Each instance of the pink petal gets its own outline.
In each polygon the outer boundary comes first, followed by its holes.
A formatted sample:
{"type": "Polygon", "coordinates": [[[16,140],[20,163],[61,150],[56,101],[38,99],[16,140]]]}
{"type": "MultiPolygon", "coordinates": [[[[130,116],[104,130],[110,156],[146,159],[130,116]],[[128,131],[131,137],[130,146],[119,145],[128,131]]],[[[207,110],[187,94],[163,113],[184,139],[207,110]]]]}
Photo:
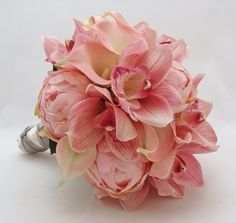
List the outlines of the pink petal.
{"type": "Polygon", "coordinates": [[[191,130],[186,126],[174,126],[172,122],[171,125],[172,123],[172,128],[174,132],[175,136],[175,139],[176,143],[181,144],[188,144],[192,141],[192,137],[191,130]],[[175,128],[177,129],[174,129],[175,128]]]}
{"type": "Polygon", "coordinates": [[[94,25],[92,28],[96,33],[98,38],[105,47],[109,50],[119,55],[123,50],[124,48],[133,42],[138,39],[141,39],[141,36],[136,30],[131,27],[121,23],[119,23],[112,21],[107,21],[109,20],[101,22],[100,22],[94,25]]]}
{"type": "Polygon", "coordinates": [[[138,137],[140,141],[140,144],[138,149],[137,150],[138,153],[141,153],[146,156],[147,159],[153,162],[155,162],[158,158],[156,155],[157,152],[159,147],[159,140],[156,133],[155,129],[153,127],[142,124],[136,124],[139,137],[138,135],[138,137]]]}
{"type": "Polygon", "coordinates": [[[111,133],[107,133],[105,134],[107,143],[109,147],[112,152],[118,159],[127,161],[131,161],[136,159],[138,155],[137,151],[136,151],[139,145],[139,143],[138,138],[123,142],[122,141],[118,141],[115,136],[111,133]]]}
{"type": "Polygon", "coordinates": [[[163,45],[163,44],[168,46],[170,49],[173,55],[173,60],[180,62],[184,59],[186,58],[188,52],[187,51],[187,45],[184,40],[180,39],[181,40],[177,40],[171,37],[166,35],[163,35],[158,38],[158,43],[163,45]]]}
{"type": "Polygon", "coordinates": [[[112,16],[118,24],[119,23],[120,23],[124,25],[128,25],[125,19],[122,15],[122,14],[119,13],[114,11],[108,11],[110,12],[105,12],[103,15],[103,17],[110,16],[112,16]]]}
{"type": "Polygon", "coordinates": [[[110,105],[113,109],[115,113],[116,125],[116,138],[121,141],[128,141],[135,138],[137,135],[137,133],[131,121],[124,111],[123,111],[116,106],[117,105],[110,104],[110,105]]]}
{"type": "Polygon", "coordinates": [[[109,132],[114,130],[115,128],[116,123],[115,119],[115,115],[113,109],[109,107],[108,107],[99,114],[95,117],[93,121],[95,129],[96,128],[100,128],[109,131],[109,132]]]}
{"type": "Polygon", "coordinates": [[[149,174],[151,176],[161,179],[166,179],[170,174],[171,170],[173,166],[176,155],[176,151],[175,149],[171,151],[170,151],[166,157],[162,160],[160,162],[156,162],[152,164],[149,174]]]}
{"type": "Polygon", "coordinates": [[[125,198],[121,200],[121,199],[119,200],[121,205],[123,209],[130,211],[133,210],[139,206],[144,200],[147,196],[149,191],[149,185],[148,181],[146,181],[141,189],[137,191],[128,193],[125,198]]]}
{"type": "Polygon", "coordinates": [[[199,163],[195,157],[189,154],[185,153],[178,153],[178,155],[183,162],[184,167],[178,172],[173,172],[173,180],[178,184],[183,185],[198,186],[202,186],[203,184],[203,178],[200,164],[199,163]]]}
{"type": "Polygon", "coordinates": [[[169,43],[169,47],[173,54],[173,60],[180,62],[184,60],[186,57],[188,52],[187,51],[187,45],[184,40],[180,39],[180,40],[174,42],[170,44],[169,43]]]}
{"type": "Polygon", "coordinates": [[[69,137],[65,136],[59,140],[57,146],[56,151],[57,161],[62,170],[63,178],[61,183],[64,183],[65,179],[69,177],[76,177],[83,174],[94,162],[96,158],[96,146],[91,147],[85,152],[81,153],[77,153],[73,151],[69,143],[68,138],[69,137]]]}
{"type": "Polygon", "coordinates": [[[196,142],[200,144],[205,147],[207,147],[213,151],[214,151],[219,147],[216,145],[217,139],[217,137],[214,131],[214,130],[208,122],[204,121],[196,125],[192,129],[193,142],[196,142]]]}
{"type": "Polygon", "coordinates": [[[206,147],[199,144],[195,142],[191,142],[189,143],[180,145],[178,148],[179,151],[182,151],[186,153],[193,154],[201,154],[208,153],[216,151],[216,149],[213,150],[212,148],[206,147]]]}
{"type": "Polygon", "coordinates": [[[156,133],[159,141],[159,145],[157,150],[154,155],[155,157],[155,162],[159,162],[167,157],[173,148],[174,144],[174,134],[172,129],[170,125],[165,126],[167,127],[161,128],[155,128],[156,133]]]}
{"type": "Polygon", "coordinates": [[[117,63],[118,65],[118,56],[113,53],[102,46],[95,43],[88,43],[82,45],[78,48],[72,50],[69,55],[65,58],[65,62],[60,66],[62,67],[66,67],[70,66],[74,67],[78,69],[82,72],[91,80],[97,84],[104,85],[110,84],[111,73],[113,68],[117,63]],[[99,59],[98,61],[98,58],[102,58],[101,60],[99,59]]]}
{"type": "Polygon", "coordinates": [[[127,46],[122,53],[120,57],[120,59],[119,64],[123,66],[127,66],[127,65],[131,66],[134,65],[140,54],[141,54],[147,50],[149,48],[144,40],[138,40],[133,43],[127,46]]]}
{"type": "Polygon", "coordinates": [[[173,111],[177,111],[180,106],[181,106],[182,102],[182,98],[179,92],[173,86],[169,84],[164,81],[154,89],[153,90],[152,92],[155,94],[160,96],[166,99],[167,101],[171,106],[173,110],[173,111]]]}
{"type": "Polygon", "coordinates": [[[65,46],[59,41],[53,37],[42,37],[43,45],[45,53],[47,57],[47,61],[48,61],[54,64],[55,63],[60,60],[65,56],[67,52],[65,46]]]}
{"type": "Polygon", "coordinates": [[[142,54],[140,55],[135,64],[135,66],[138,66],[143,64],[147,66],[150,70],[151,74],[151,80],[153,87],[154,88],[163,81],[167,74],[171,66],[172,62],[172,56],[170,51],[168,47],[166,46],[156,46],[150,48],[142,54]]]}
{"type": "Polygon", "coordinates": [[[157,178],[152,177],[150,178],[149,178],[151,183],[158,192],[158,195],[161,196],[171,196],[175,198],[182,198],[184,195],[184,187],[181,185],[176,184],[171,178],[169,179],[162,180],[157,178]]]}
{"type": "Polygon", "coordinates": [[[196,97],[197,93],[197,88],[202,79],[204,78],[205,74],[198,74],[193,80],[193,82],[191,92],[191,97],[194,98],[196,97]]]}
{"type": "Polygon", "coordinates": [[[94,122],[94,118],[98,115],[101,110],[100,98],[96,97],[91,97],[93,98],[89,98],[82,100],[82,101],[75,104],[71,109],[69,113],[69,117],[68,118],[69,124],[68,128],[69,128],[68,134],[69,140],[73,150],[76,152],[80,152],[85,151],[92,146],[96,145],[101,139],[103,136],[103,129],[99,129],[95,128],[94,122]]]}
{"type": "Polygon", "coordinates": [[[141,22],[136,25],[135,26],[135,27],[142,35],[145,39],[149,47],[155,46],[156,44],[157,39],[157,35],[155,31],[156,30],[151,29],[146,22],[141,22]]]}
{"type": "Polygon", "coordinates": [[[86,90],[86,95],[89,97],[97,97],[102,98],[107,101],[112,102],[112,99],[111,94],[108,89],[91,84],[89,85],[88,86],[86,90]]]}
{"type": "Polygon", "coordinates": [[[197,109],[205,116],[202,118],[206,119],[211,111],[213,106],[214,105],[210,102],[205,101],[201,99],[197,99],[197,106],[198,108],[197,109]]]}
{"type": "Polygon", "coordinates": [[[140,121],[148,125],[151,125],[157,127],[164,127],[173,120],[173,113],[171,108],[167,101],[163,98],[156,95],[150,95],[144,99],[140,99],[139,101],[141,105],[140,109],[132,111],[133,115],[140,121]]]}

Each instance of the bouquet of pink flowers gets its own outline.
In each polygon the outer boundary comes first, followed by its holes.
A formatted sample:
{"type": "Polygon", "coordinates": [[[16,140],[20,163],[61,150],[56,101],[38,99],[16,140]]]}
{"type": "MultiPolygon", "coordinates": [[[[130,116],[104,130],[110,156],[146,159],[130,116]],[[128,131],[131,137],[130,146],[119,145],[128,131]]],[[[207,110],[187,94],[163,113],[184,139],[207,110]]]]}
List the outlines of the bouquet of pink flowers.
{"type": "Polygon", "coordinates": [[[73,178],[84,175],[90,184],[95,187],[98,198],[111,197],[118,200],[124,209],[129,210],[136,208],[146,198],[150,187],[154,187],[159,196],[171,196],[177,198],[183,197],[185,186],[203,186],[202,170],[194,154],[213,152],[217,149],[217,138],[213,129],[206,120],[212,108],[212,104],[197,97],[197,88],[204,75],[202,73],[193,78],[181,64],[187,53],[187,46],[183,39],[177,40],[166,35],[159,36],[145,22],[141,22],[134,26],[128,24],[121,14],[114,12],[108,12],[101,16],[91,17],[84,23],[75,19],[75,30],[71,38],[62,43],[52,37],[43,37],[44,49],[47,57],[46,61],[53,65],[53,70],[49,71],[39,95],[36,112],[44,127],[43,132],[50,140],[56,144],[56,155],[58,163],[62,171],[61,185],[69,178],[73,178]]]}

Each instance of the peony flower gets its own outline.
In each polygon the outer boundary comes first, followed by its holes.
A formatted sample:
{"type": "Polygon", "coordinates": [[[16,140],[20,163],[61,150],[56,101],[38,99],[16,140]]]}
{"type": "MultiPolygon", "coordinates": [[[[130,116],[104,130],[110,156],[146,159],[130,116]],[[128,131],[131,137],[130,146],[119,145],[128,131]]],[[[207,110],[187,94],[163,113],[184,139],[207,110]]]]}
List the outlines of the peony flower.
{"type": "Polygon", "coordinates": [[[97,195],[100,198],[108,196],[118,199],[122,207],[127,210],[131,210],[137,207],[144,200],[148,193],[149,189],[149,185],[146,180],[148,172],[149,165],[145,162],[139,160],[135,162],[124,161],[117,158],[111,151],[105,140],[103,140],[98,144],[97,151],[97,155],[96,162],[88,169],[87,173],[87,177],[90,183],[95,186],[98,190],[97,195]]]}
{"type": "Polygon", "coordinates": [[[62,70],[59,70],[55,72],[49,72],[48,75],[44,81],[44,84],[39,96],[38,102],[38,106],[39,114],[40,118],[45,130],[48,137],[56,141],[65,135],[68,130],[68,114],[71,107],[76,103],[81,100],[85,98],[85,91],[87,86],[90,82],[84,75],[78,72],[62,70]]]}

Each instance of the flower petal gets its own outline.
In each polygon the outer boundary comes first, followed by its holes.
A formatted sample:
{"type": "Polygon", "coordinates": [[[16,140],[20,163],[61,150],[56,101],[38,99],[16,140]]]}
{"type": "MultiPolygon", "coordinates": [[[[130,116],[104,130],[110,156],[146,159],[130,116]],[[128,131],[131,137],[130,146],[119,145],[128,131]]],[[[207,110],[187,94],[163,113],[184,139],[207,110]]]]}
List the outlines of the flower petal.
{"type": "Polygon", "coordinates": [[[170,125],[170,124],[163,128],[155,128],[156,133],[159,141],[159,145],[157,151],[153,155],[155,158],[155,162],[159,162],[165,158],[173,148],[174,144],[174,134],[172,129],[170,125]]]}
{"type": "Polygon", "coordinates": [[[162,180],[157,178],[151,177],[149,178],[151,183],[157,191],[159,196],[171,196],[175,198],[182,198],[184,195],[184,187],[181,185],[176,184],[170,177],[170,179],[166,179],[162,180]]]}
{"type": "Polygon", "coordinates": [[[104,85],[110,84],[110,78],[113,67],[114,66],[119,63],[118,62],[118,56],[100,45],[95,43],[88,43],[82,45],[78,48],[72,50],[69,55],[65,58],[64,63],[62,63],[61,67],[74,67],[78,69],[82,72],[91,80],[97,84],[104,85]],[[99,59],[97,58],[103,58],[101,59],[97,60],[99,59]]]}
{"type": "Polygon", "coordinates": [[[112,99],[111,94],[108,89],[93,85],[94,84],[90,84],[90,86],[89,84],[86,90],[86,95],[89,97],[98,97],[102,98],[107,101],[112,102],[112,99]]]}
{"type": "Polygon", "coordinates": [[[139,140],[137,139],[138,138],[123,142],[117,140],[114,134],[110,133],[107,133],[105,134],[107,143],[109,147],[112,152],[118,159],[128,161],[132,161],[136,159],[138,155],[137,151],[136,151],[139,145],[139,140]]]}
{"type": "Polygon", "coordinates": [[[195,98],[197,94],[197,89],[199,84],[202,80],[204,78],[205,74],[198,74],[193,80],[191,92],[191,98],[195,98]]]}
{"type": "Polygon", "coordinates": [[[203,184],[203,178],[200,164],[199,163],[195,157],[193,155],[185,153],[178,153],[178,157],[183,161],[185,167],[179,172],[173,172],[173,180],[178,184],[183,185],[198,186],[202,186],[203,184]]]}
{"type": "Polygon", "coordinates": [[[142,38],[140,34],[133,28],[127,25],[120,23],[119,23],[112,21],[106,20],[108,21],[103,21],[96,24],[91,28],[96,32],[98,38],[105,47],[109,50],[119,55],[123,50],[123,49],[131,43],[138,39],[142,38]]]}
{"type": "Polygon", "coordinates": [[[86,152],[80,153],[75,153],[72,149],[69,143],[68,137],[64,135],[58,142],[56,150],[57,161],[62,170],[62,173],[63,177],[60,183],[61,184],[63,184],[67,178],[77,177],[78,176],[83,174],[94,162],[96,158],[96,146],[90,147],[86,152]]]}
{"type": "Polygon", "coordinates": [[[167,101],[171,106],[174,112],[178,110],[182,103],[182,99],[180,94],[173,86],[169,84],[164,81],[154,89],[153,90],[152,92],[155,94],[160,96],[166,99],[167,101]]]}
{"type": "Polygon", "coordinates": [[[159,46],[152,47],[150,48],[142,54],[140,56],[137,60],[134,66],[138,66],[143,64],[147,66],[150,70],[151,74],[151,80],[153,87],[153,88],[162,82],[168,73],[169,69],[171,68],[172,60],[172,56],[170,51],[168,47],[166,46],[159,45],[159,46]]]}
{"type": "Polygon", "coordinates": [[[45,53],[47,57],[46,61],[53,63],[53,64],[60,60],[65,56],[67,52],[65,46],[59,41],[53,37],[47,36],[49,37],[44,36],[46,37],[42,37],[42,40],[45,53]]]}
{"type": "Polygon", "coordinates": [[[138,207],[144,200],[148,194],[149,190],[149,183],[150,182],[146,181],[140,190],[133,192],[128,193],[124,199],[121,199],[119,200],[121,205],[123,209],[130,211],[138,207]]]}
{"type": "Polygon", "coordinates": [[[141,105],[140,109],[132,111],[133,115],[140,121],[148,125],[151,125],[157,127],[164,127],[173,120],[173,113],[171,108],[167,101],[163,98],[159,96],[155,95],[150,95],[144,99],[140,99],[139,101],[141,105]]]}
{"type": "Polygon", "coordinates": [[[89,98],[82,100],[82,101],[75,104],[71,109],[69,113],[68,122],[69,120],[69,127],[68,125],[69,130],[67,134],[68,134],[69,140],[72,147],[75,152],[80,152],[85,151],[99,142],[103,136],[103,131],[105,130],[101,129],[95,128],[94,121],[95,117],[101,112],[101,105],[100,98],[96,97],[91,97],[93,98],[89,98]]]}
{"type": "Polygon", "coordinates": [[[204,121],[196,125],[192,128],[192,134],[193,140],[191,141],[201,144],[202,146],[210,148],[213,152],[214,151],[219,147],[216,145],[217,139],[217,137],[214,130],[208,122],[204,121]]]}
{"type": "Polygon", "coordinates": [[[120,57],[119,64],[123,66],[127,66],[127,65],[131,66],[134,65],[140,54],[141,54],[147,50],[149,48],[144,40],[138,40],[133,43],[127,46],[123,51],[120,57]]]}
{"type": "Polygon", "coordinates": [[[159,145],[159,141],[155,130],[153,127],[147,125],[141,124],[136,124],[138,133],[138,137],[140,141],[140,144],[138,149],[137,150],[138,153],[141,153],[146,156],[147,159],[153,162],[155,162],[158,158],[156,155],[159,145]]]}
{"type": "Polygon", "coordinates": [[[142,35],[145,39],[149,47],[155,46],[157,43],[157,35],[155,30],[151,29],[147,23],[145,22],[141,22],[136,25],[135,26],[135,27],[142,35]]]}
{"type": "Polygon", "coordinates": [[[137,135],[137,133],[131,121],[128,117],[125,112],[118,108],[116,105],[110,104],[110,105],[113,109],[115,113],[116,125],[116,138],[121,141],[128,141],[135,138],[137,135]]]}
{"type": "Polygon", "coordinates": [[[174,148],[172,151],[168,153],[168,156],[164,157],[166,158],[160,161],[161,162],[156,162],[152,164],[149,174],[151,176],[161,179],[166,179],[169,175],[171,171],[172,167],[173,166],[176,155],[176,151],[174,148]]]}
{"type": "Polygon", "coordinates": [[[186,58],[188,52],[187,49],[187,45],[183,39],[177,40],[174,39],[174,38],[164,35],[163,35],[158,38],[158,42],[159,44],[163,44],[168,45],[168,46],[171,51],[173,55],[173,60],[180,62],[184,59],[186,58]]]}

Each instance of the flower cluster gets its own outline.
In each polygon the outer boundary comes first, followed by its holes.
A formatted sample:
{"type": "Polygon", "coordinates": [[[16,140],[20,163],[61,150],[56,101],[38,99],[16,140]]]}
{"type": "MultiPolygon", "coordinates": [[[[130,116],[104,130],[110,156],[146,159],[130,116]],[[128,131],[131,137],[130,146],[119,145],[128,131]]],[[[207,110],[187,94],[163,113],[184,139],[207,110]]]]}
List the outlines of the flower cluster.
{"type": "Polygon", "coordinates": [[[102,16],[90,17],[88,21],[83,23],[75,19],[75,30],[71,38],[62,43],[52,37],[44,37],[43,42],[47,59],[53,66],[53,71],[49,71],[39,95],[37,107],[37,112],[44,126],[45,133],[49,138],[57,143],[56,154],[58,163],[62,170],[63,177],[62,181],[68,178],[76,177],[83,174],[96,189],[96,193],[99,198],[109,196],[118,200],[124,209],[129,210],[136,208],[146,197],[151,186],[157,190],[158,195],[179,198],[183,196],[185,186],[201,186],[203,182],[201,167],[194,154],[207,153],[217,149],[215,132],[206,120],[213,105],[197,97],[197,87],[203,77],[202,73],[193,78],[181,64],[187,53],[187,46],[185,42],[165,35],[158,36],[145,22],[141,22],[134,26],[130,26],[120,14],[115,12],[108,12],[102,16]]]}

